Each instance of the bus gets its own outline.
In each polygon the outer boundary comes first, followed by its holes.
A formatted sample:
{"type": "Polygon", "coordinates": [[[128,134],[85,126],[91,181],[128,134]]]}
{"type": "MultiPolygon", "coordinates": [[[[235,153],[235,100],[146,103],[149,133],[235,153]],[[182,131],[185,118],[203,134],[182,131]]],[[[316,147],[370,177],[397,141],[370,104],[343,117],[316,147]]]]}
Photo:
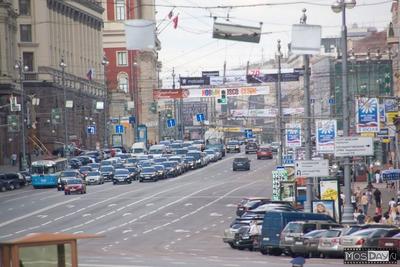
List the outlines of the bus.
{"type": "Polygon", "coordinates": [[[43,160],[32,162],[31,168],[32,168],[31,174],[32,180],[32,185],[35,189],[42,187],[57,187],[58,178],[62,171],[66,169],[68,165],[68,161],[65,157],[52,160],[43,160]]]}

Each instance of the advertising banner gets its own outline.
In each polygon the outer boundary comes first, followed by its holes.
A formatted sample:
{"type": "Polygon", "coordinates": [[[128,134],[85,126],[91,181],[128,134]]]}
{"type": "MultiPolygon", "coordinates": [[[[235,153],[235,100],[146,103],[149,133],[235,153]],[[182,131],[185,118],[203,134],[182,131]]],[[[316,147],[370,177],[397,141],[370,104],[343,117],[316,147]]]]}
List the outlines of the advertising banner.
{"type": "MultiPolygon", "coordinates": [[[[231,116],[234,117],[276,117],[278,113],[278,109],[274,108],[270,108],[268,109],[237,109],[231,110],[231,116]]],[[[303,114],[304,112],[304,108],[283,108],[283,114],[286,115],[296,115],[303,114]]]]}
{"type": "Polygon", "coordinates": [[[182,98],[182,94],[183,90],[179,89],[156,89],[154,90],[153,91],[153,95],[154,99],[178,99],[182,98]]]}
{"type": "Polygon", "coordinates": [[[301,147],[302,142],[301,135],[301,124],[297,123],[293,123],[289,124],[286,124],[286,130],[285,128],[286,136],[286,146],[289,147],[301,147]]]}
{"type": "Polygon", "coordinates": [[[335,211],[335,202],[332,200],[313,200],[312,203],[312,211],[313,213],[322,214],[328,215],[336,220],[338,220],[337,219],[335,211]]]}
{"type": "Polygon", "coordinates": [[[284,169],[277,169],[279,170],[272,171],[272,200],[282,200],[280,199],[281,195],[281,182],[286,182],[288,179],[288,172],[284,169]]]}
{"type": "Polygon", "coordinates": [[[335,219],[339,221],[340,221],[341,217],[340,216],[340,212],[339,197],[340,199],[339,185],[338,180],[334,179],[330,179],[328,180],[320,180],[319,184],[320,198],[322,200],[329,200],[334,201],[335,209],[334,207],[335,213],[335,219]]]}
{"type": "Polygon", "coordinates": [[[295,202],[296,202],[296,182],[294,181],[284,181],[279,184],[281,184],[280,193],[280,200],[284,201],[295,202]]]}
{"type": "Polygon", "coordinates": [[[203,77],[180,77],[180,85],[183,86],[194,86],[198,85],[199,86],[210,85],[210,78],[206,76],[201,76],[203,77]]]}
{"type": "Polygon", "coordinates": [[[221,91],[225,91],[226,96],[236,96],[265,95],[269,95],[270,91],[268,86],[256,86],[252,87],[241,87],[219,88],[213,88],[191,89],[184,89],[182,94],[183,98],[195,98],[212,97],[221,98],[221,91]]]}
{"type": "Polygon", "coordinates": [[[316,123],[316,142],[317,152],[322,153],[334,153],[335,143],[335,138],[337,134],[337,124],[336,120],[317,120],[316,123]]]}
{"type": "Polygon", "coordinates": [[[356,99],[356,121],[357,133],[374,132],[379,132],[380,125],[379,102],[377,98],[360,97],[356,99]]]}

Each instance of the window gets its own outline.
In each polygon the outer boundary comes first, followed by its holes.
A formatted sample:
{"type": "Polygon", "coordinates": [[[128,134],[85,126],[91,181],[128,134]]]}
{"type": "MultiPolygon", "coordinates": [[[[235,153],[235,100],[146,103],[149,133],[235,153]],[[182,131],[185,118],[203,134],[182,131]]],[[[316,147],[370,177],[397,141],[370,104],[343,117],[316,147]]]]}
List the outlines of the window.
{"type": "Polygon", "coordinates": [[[23,42],[32,42],[32,28],[30,24],[21,24],[20,27],[20,41],[23,42]]]}
{"type": "Polygon", "coordinates": [[[127,52],[117,52],[117,65],[127,65],[127,52]]]}
{"type": "Polygon", "coordinates": [[[118,89],[126,93],[129,91],[128,80],[128,76],[125,74],[120,74],[118,78],[118,89]]]}
{"type": "Polygon", "coordinates": [[[34,53],[32,52],[23,52],[23,65],[28,67],[28,71],[33,71],[34,63],[34,53]]]}
{"type": "Polygon", "coordinates": [[[31,13],[31,1],[29,0],[19,0],[19,11],[20,15],[30,15],[31,13]]]}
{"type": "Polygon", "coordinates": [[[116,20],[125,20],[125,12],[126,14],[125,5],[125,0],[115,0],[116,8],[116,13],[115,11],[116,16],[116,20]]]}

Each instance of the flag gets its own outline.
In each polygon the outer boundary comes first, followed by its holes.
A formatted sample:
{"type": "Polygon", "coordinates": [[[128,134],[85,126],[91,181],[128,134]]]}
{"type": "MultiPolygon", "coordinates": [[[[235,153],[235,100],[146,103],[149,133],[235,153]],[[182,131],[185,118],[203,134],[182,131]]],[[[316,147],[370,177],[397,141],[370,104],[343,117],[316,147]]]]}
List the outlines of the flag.
{"type": "Polygon", "coordinates": [[[176,29],[178,25],[178,16],[175,16],[172,21],[173,21],[173,28],[176,29]]]}
{"type": "Polygon", "coordinates": [[[171,19],[173,16],[173,10],[171,10],[168,14],[168,19],[171,19]]]}
{"type": "Polygon", "coordinates": [[[86,75],[88,80],[90,80],[91,81],[93,77],[93,72],[92,68],[90,68],[86,75]]]}

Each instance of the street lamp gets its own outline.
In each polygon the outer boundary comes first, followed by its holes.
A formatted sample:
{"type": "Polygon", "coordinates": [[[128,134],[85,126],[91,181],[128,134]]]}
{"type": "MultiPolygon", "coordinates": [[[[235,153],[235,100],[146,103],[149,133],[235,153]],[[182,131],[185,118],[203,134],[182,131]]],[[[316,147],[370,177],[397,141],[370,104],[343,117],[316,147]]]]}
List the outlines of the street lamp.
{"type": "Polygon", "coordinates": [[[59,66],[61,67],[62,71],[62,85],[64,97],[64,157],[66,156],[68,152],[68,147],[67,149],[68,143],[68,130],[67,111],[67,100],[65,82],[65,69],[67,66],[68,65],[64,62],[64,58],[62,56],[59,66]]]}
{"type": "Polygon", "coordinates": [[[21,168],[24,172],[25,171],[27,166],[26,153],[26,147],[25,126],[25,95],[23,82],[24,78],[24,72],[28,71],[30,67],[26,66],[23,66],[23,63],[21,59],[20,59],[16,62],[15,66],[15,70],[19,70],[19,75],[20,81],[19,79],[20,84],[21,94],[21,137],[22,149],[21,168]]]}
{"type": "Polygon", "coordinates": [[[104,56],[102,62],[102,63],[104,70],[104,80],[105,86],[104,103],[103,107],[104,111],[104,148],[108,148],[108,127],[107,123],[108,119],[107,112],[108,91],[107,76],[107,67],[109,64],[109,63],[108,59],[104,56]]]}
{"type": "MultiPolygon", "coordinates": [[[[350,9],[354,8],[356,4],[356,0],[338,0],[331,5],[333,12],[342,14],[341,40],[342,58],[342,102],[343,106],[342,110],[343,122],[343,136],[345,137],[349,136],[350,121],[349,108],[349,103],[348,80],[347,57],[347,37],[346,14],[346,8],[350,9]]],[[[344,189],[345,197],[344,210],[342,218],[342,223],[354,223],[353,212],[353,207],[351,203],[351,190],[350,161],[350,157],[344,157],[344,179],[345,185],[344,189]]]]}
{"type": "Polygon", "coordinates": [[[278,116],[278,126],[279,138],[279,142],[278,165],[282,167],[283,147],[284,139],[282,126],[282,119],[283,115],[282,111],[282,107],[281,82],[281,60],[282,56],[281,47],[281,40],[277,40],[277,51],[276,55],[278,63],[277,91],[277,95],[276,100],[277,98],[278,116]]]}

